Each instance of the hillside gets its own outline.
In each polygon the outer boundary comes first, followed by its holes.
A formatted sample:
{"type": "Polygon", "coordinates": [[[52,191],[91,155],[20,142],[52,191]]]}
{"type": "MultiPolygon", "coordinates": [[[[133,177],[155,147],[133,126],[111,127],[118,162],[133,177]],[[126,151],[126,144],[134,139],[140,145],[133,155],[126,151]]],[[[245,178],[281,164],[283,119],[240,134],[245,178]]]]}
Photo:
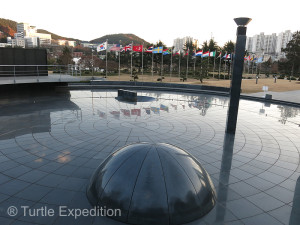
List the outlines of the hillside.
{"type": "MultiPolygon", "coordinates": [[[[144,43],[144,45],[148,45],[149,43],[143,39],[133,34],[126,34],[121,33],[117,34],[114,34],[106,35],[96,39],[89,41],[92,43],[98,43],[105,42],[107,38],[108,39],[108,43],[111,44],[115,44],[119,43],[120,39],[122,41],[122,45],[126,44],[130,44],[133,40],[134,44],[140,44],[144,43]]],[[[17,22],[12,20],[1,18],[0,19],[0,42],[6,42],[6,38],[9,37],[14,37],[14,33],[16,33],[17,27],[17,22]],[[1,34],[2,31],[2,36],[1,34]]],[[[53,33],[43,29],[37,29],[37,32],[51,34],[52,39],[55,40],[61,39],[81,42],[81,40],[77,39],[64,37],[53,33]]]]}
{"type": "Polygon", "coordinates": [[[58,35],[43,29],[37,29],[37,32],[40,33],[51,34],[52,39],[56,40],[61,39],[73,41],[80,41],[79,39],[69,38],[58,35]]]}
{"type": "Polygon", "coordinates": [[[117,44],[121,40],[123,45],[126,44],[130,44],[133,40],[134,44],[142,44],[144,41],[144,45],[150,44],[148,42],[133,34],[125,34],[121,33],[119,34],[114,34],[106,35],[96,39],[89,41],[92,43],[101,43],[106,41],[106,39],[108,39],[108,43],[111,44],[117,44]]]}
{"type": "Polygon", "coordinates": [[[17,28],[16,27],[16,22],[11,20],[0,18],[0,31],[4,33],[2,34],[6,37],[13,37],[15,32],[16,32],[17,28]]]}
{"type": "MultiPolygon", "coordinates": [[[[12,20],[1,18],[0,19],[0,31],[3,32],[3,36],[1,38],[7,39],[5,38],[7,37],[13,37],[17,30],[17,22],[12,20]]],[[[74,41],[81,41],[77,39],[64,37],[50,32],[42,29],[37,29],[37,32],[42,33],[52,34],[51,35],[52,39],[56,40],[61,39],[69,40],[74,41]]]]}

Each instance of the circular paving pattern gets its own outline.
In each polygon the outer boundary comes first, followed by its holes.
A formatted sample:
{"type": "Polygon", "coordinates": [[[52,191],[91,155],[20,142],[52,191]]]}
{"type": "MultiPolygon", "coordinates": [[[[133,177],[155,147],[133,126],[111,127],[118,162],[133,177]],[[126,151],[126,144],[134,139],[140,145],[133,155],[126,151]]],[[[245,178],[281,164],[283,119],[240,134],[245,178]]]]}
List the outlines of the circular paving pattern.
{"type": "Polygon", "coordinates": [[[71,97],[51,96],[20,98],[9,101],[1,100],[0,112],[0,224],[83,224],[121,224],[105,217],[81,216],[76,219],[71,216],[59,216],[59,206],[66,206],[70,209],[90,209],[91,207],[86,197],[86,187],[92,174],[100,163],[112,152],[128,144],[137,142],[168,143],[184,149],[197,158],[210,175],[215,186],[217,195],[217,203],[213,210],[201,219],[189,224],[300,224],[300,208],[295,203],[300,193],[299,179],[300,122],[299,109],[290,107],[241,100],[236,134],[234,138],[224,134],[226,121],[228,98],[218,96],[160,92],[138,92],[138,95],[153,97],[156,101],[132,103],[120,102],[115,99],[117,91],[86,91],[71,91],[71,97]],[[47,206],[57,212],[52,216],[24,216],[22,206],[28,206],[31,210],[47,206]],[[15,206],[20,212],[12,217],[7,214],[8,206],[15,206]]]}

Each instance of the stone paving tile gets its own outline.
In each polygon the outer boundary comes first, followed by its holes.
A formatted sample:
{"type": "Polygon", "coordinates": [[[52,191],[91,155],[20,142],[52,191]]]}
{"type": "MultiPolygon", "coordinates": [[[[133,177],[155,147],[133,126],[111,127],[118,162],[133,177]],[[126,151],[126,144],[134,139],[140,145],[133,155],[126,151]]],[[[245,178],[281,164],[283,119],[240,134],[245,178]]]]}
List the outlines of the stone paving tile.
{"type": "MultiPolygon", "coordinates": [[[[217,203],[213,210],[201,219],[189,223],[190,225],[225,224],[235,225],[246,224],[300,224],[300,207],[298,203],[300,169],[299,165],[300,137],[299,127],[300,121],[300,109],[286,106],[271,105],[268,107],[259,102],[241,100],[237,130],[233,146],[229,152],[224,143],[228,98],[209,95],[205,95],[144,91],[143,95],[155,97],[154,102],[139,102],[135,105],[115,100],[116,91],[86,91],[70,91],[71,97],[66,99],[50,95],[43,98],[35,97],[36,101],[43,101],[45,105],[21,103],[24,99],[14,100],[15,108],[8,104],[0,114],[0,122],[4,122],[9,118],[11,122],[10,127],[12,134],[3,133],[0,127],[0,224],[109,224],[116,225],[121,223],[105,217],[101,218],[82,217],[77,220],[56,215],[52,217],[28,217],[21,215],[11,218],[6,214],[7,207],[14,204],[18,207],[25,205],[35,208],[47,207],[57,210],[60,204],[73,208],[92,208],[86,197],[86,187],[93,172],[109,154],[127,144],[138,142],[166,142],[185,149],[200,161],[211,177],[216,189],[217,203]],[[160,108],[160,103],[168,106],[169,110],[156,113],[146,108],[156,107],[160,108]],[[125,115],[124,111],[138,108],[140,115],[125,115]],[[202,106],[203,98],[208,104],[206,108],[202,106]],[[264,114],[258,113],[262,107],[266,110],[264,114]],[[281,123],[284,118],[287,123],[281,123]],[[18,119],[22,116],[22,122],[18,119]]],[[[34,97],[26,97],[27,101],[34,97]]]]}

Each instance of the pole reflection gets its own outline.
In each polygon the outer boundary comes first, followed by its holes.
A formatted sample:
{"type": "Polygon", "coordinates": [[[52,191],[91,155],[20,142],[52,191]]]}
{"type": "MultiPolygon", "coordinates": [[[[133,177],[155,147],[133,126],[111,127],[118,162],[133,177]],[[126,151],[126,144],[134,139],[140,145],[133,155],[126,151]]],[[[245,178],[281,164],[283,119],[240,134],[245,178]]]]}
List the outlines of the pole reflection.
{"type": "Polygon", "coordinates": [[[231,167],[232,163],[233,151],[235,136],[234,134],[225,133],[223,145],[223,151],[221,164],[221,168],[219,178],[219,183],[217,192],[217,196],[218,202],[220,202],[224,205],[222,206],[219,204],[216,205],[216,224],[218,224],[225,221],[224,220],[226,215],[226,211],[225,211],[228,193],[228,184],[230,176],[231,167]]]}

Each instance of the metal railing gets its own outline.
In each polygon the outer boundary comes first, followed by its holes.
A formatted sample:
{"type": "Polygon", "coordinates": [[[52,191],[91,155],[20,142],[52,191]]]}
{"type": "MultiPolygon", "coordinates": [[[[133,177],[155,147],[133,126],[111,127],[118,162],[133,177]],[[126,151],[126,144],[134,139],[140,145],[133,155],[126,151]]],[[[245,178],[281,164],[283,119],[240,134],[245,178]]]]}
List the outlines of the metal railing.
{"type": "Polygon", "coordinates": [[[62,79],[62,75],[79,76],[81,76],[81,70],[78,66],[74,65],[0,65],[0,78],[5,77],[9,78],[13,76],[13,82],[16,83],[16,80],[19,78],[25,79],[30,77],[30,78],[34,77],[35,80],[36,78],[36,82],[40,82],[40,79],[49,75],[51,75],[55,77],[57,76],[59,83],[62,79]]]}

